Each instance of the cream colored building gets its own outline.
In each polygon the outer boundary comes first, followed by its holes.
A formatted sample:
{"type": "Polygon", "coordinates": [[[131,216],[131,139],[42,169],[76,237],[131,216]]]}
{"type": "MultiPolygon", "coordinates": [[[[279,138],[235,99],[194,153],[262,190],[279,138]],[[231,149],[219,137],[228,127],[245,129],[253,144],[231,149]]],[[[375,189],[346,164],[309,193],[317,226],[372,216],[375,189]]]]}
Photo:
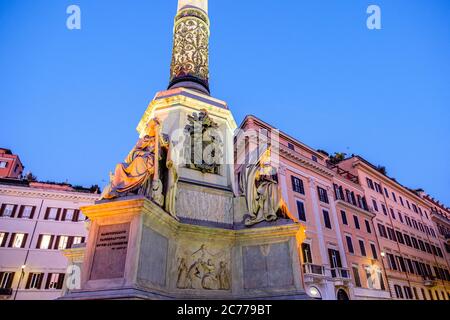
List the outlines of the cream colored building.
{"type": "Polygon", "coordinates": [[[80,206],[93,204],[99,196],[86,190],[76,190],[68,185],[59,185],[31,182],[15,179],[0,179],[0,299],[13,300],[40,300],[55,299],[62,295],[62,290],[68,263],[61,251],[74,245],[85,242],[86,238],[85,218],[79,211],[80,206]]]}

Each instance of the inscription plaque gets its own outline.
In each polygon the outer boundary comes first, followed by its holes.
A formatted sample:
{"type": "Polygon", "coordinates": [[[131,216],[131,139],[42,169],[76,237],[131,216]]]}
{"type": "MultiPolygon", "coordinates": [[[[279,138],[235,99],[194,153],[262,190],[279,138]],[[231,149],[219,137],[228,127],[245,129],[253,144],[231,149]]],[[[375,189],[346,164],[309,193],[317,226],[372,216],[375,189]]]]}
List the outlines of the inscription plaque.
{"type": "Polygon", "coordinates": [[[99,227],[97,238],[95,245],[95,251],[91,271],[90,280],[112,279],[121,278],[124,276],[125,267],[129,237],[130,222],[125,224],[119,224],[99,227]]]}

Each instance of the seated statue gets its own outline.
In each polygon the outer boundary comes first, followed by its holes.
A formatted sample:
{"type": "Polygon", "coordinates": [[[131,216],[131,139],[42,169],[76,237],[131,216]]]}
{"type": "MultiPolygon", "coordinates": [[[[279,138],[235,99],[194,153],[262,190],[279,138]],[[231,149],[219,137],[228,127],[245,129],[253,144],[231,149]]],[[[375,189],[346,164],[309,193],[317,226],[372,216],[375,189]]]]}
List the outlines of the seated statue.
{"type": "Polygon", "coordinates": [[[143,194],[141,195],[150,196],[152,192],[152,184],[157,168],[156,162],[159,161],[159,150],[156,150],[160,147],[158,129],[159,131],[159,121],[155,119],[148,124],[146,135],[138,141],[136,145],[126,158],[125,162],[117,165],[114,173],[111,177],[110,183],[104,190],[101,196],[101,200],[110,199],[114,199],[132,193],[143,194]]]}
{"type": "Polygon", "coordinates": [[[247,202],[250,217],[245,220],[246,226],[251,226],[264,221],[270,222],[276,220],[280,217],[298,222],[298,221],[290,212],[282,196],[277,177],[277,173],[271,164],[271,151],[269,148],[261,157],[257,163],[249,165],[245,168],[240,181],[241,188],[244,192],[247,202]]]}

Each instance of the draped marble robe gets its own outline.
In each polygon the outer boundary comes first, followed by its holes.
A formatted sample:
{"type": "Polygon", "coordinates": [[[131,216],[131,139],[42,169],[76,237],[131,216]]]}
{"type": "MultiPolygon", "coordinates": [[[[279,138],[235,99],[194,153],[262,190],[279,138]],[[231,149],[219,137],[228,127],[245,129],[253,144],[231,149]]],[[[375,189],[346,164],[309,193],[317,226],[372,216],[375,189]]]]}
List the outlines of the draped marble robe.
{"type": "Polygon", "coordinates": [[[111,178],[111,182],[105,189],[102,194],[101,199],[113,199],[125,194],[135,191],[146,184],[153,176],[155,172],[155,137],[146,136],[140,140],[126,158],[124,163],[121,163],[116,166],[115,173],[111,178]]]}
{"type": "Polygon", "coordinates": [[[250,217],[245,220],[246,226],[251,226],[259,223],[265,221],[269,222],[277,220],[279,216],[286,219],[290,219],[297,223],[298,221],[290,212],[282,196],[281,189],[277,180],[277,173],[270,163],[270,150],[267,150],[261,157],[257,163],[248,165],[242,172],[240,184],[241,188],[244,192],[246,199],[250,217]]]}

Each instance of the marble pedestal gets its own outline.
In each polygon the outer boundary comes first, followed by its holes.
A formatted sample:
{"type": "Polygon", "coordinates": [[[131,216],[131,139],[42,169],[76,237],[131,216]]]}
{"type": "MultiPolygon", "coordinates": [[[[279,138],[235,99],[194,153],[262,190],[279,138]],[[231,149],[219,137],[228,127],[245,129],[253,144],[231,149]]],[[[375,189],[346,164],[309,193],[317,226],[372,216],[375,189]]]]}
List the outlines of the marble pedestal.
{"type": "Polygon", "coordinates": [[[301,226],[294,224],[288,224],[255,228],[220,228],[181,223],[169,215],[151,201],[138,197],[100,204],[84,208],[82,212],[90,218],[91,223],[82,271],[81,289],[71,291],[61,299],[230,299],[307,299],[301,280],[297,238],[301,226]]]}

